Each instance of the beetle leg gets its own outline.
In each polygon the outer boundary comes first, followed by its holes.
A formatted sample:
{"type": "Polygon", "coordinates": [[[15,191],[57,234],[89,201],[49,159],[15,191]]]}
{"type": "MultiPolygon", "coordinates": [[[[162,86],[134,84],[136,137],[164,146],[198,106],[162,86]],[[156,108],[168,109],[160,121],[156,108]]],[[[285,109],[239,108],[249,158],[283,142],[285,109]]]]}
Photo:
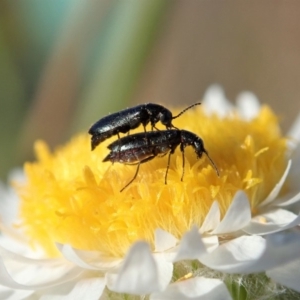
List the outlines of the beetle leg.
{"type": "Polygon", "coordinates": [[[140,166],[141,162],[139,162],[134,176],[129,182],[130,183],[128,183],[119,191],[121,192],[127,187],[136,179],[140,166]]]}
{"type": "Polygon", "coordinates": [[[168,161],[165,177],[165,184],[167,184],[167,178],[168,172],[170,165],[170,158],[172,154],[174,154],[175,149],[171,149],[170,153],[169,151],[168,161]]]}
{"type": "Polygon", "coordinates": [[[170,127],[167,127],[167,129],[172,129],[172,128],[176,130],[179,130],[179,128],[175,127],[172,123],[170,127]]]}
{"type": "Polygon", "coordinates": [[[140,166],[141,164],[151,160],[156,156],[151,156],[141,161],[137,164],[137,168],[135,173],[133,177],[120,191],[121,192],[133,182],[136,178],[139,171],[140,166]]]}
{"type": "Polygon", "coordinates": [[[180,148],[180,149],[182,153],[182,163],[183,161],[182,166],[182,170],[183,168],[182,173],[181,181],[183,181],[184,174],[185,168],[185,161],[184,148],[185,148],[183,144],[184,143],[181,143],[180,148]]]}
{"type": "Polygon", "coordinates": [[[121,146],[121,142],[119,132],[117,132],[119,144],[119,151],[118,151],[120,154],[121,146]]]}

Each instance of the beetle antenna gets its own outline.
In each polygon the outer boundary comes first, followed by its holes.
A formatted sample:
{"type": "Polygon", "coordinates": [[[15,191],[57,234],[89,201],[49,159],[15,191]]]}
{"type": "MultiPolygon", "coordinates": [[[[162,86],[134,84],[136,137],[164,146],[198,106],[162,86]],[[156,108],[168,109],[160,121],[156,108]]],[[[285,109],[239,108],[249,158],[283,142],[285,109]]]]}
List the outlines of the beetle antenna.
{"type": "Polygon", "coordinates": [[[210,161],[216,172],[218,177],[220,177],[218,168],[217,167],[213,161],[210,157],[207,151],[206,150],[202,151],[204,152],[210,161]]]}
{"type": "Polygon", "coordinates": [[[188,110],[195,106],[200,105],[202,104],[200,103],[195,103],[191,105],[186,108],[182,111],[176,116],[172,117],[172,119],[178,118],[180,116],[188,110]]]}

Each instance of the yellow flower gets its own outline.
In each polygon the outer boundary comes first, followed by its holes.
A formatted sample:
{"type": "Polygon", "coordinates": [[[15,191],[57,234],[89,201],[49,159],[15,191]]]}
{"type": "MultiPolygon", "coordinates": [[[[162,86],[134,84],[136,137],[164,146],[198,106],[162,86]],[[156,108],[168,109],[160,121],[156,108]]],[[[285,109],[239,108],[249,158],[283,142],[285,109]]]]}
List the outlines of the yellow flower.
{"type": "MultiPolygon", "coordinates": [[[[90,150],[90,135],[82,134],[74,138],[66,145],[51,153],[46,144],[40,141],[35,144],[37,162],[25,164],[25,171],[28,183],[18,188],[21,199],[21,225],[31,240],[32,245],[41,245],[50,256],[58,253],[55,243],[69,244],[78,249],[99,251],[107,255],[122,257],[136,240],[145,240],[154,247],[154,233],[156,228],[163,229],[179,239],[194,225],[201,226],[214,200],[218,200],[222,217],[226,212],[238,190],[243,190],[247,194],[253,213],[279,180],[287,164],[285,154],[287,147],[286,139],[281,135],[276,116],[267,106],[263,106],[256,117],[250,120],[244,120],[236,111],[221,119],[217,114],[207,115],[200,106],[190,110],[174,121],[175,126],[195,133],[203,139],[205,147],[220,171],[219,178],[205,155],[198,161],[193,149],[188,147],[185,151],[185,162],[183,183],[181,179],[183,170],[181,153],[179,148],[172,157],[166,186],[164,180],[167,164],[167,156],[162,158],[158,157],[142,165],[135,181],[121,193],[120,190],[132,179],[137,167],[119,164],[102,163],[103,158],[110,152],[106,146],[118,137],[113,138],[99,145],[94,151],[90,150]]],[[[180,110],[172,110],[176,114],[180,110]]]]}
{"type": "MultiPolygon", "coordinates": [[[[119,163],[111,164],[103,161],[109,152],[107,146],[118,137],[108,139],[91,152],[90,135],[83,133],[74,138],[66,145],[51,152],[45,142],[39,141],[35,144],[36,162],[25,164],[26,183],[16,183],[19,199],[0,188],[0,213],[2,234],[0,238],[0,298],[26,299],[57,296],[86,299],[99,299],[104,292],[107,299],[116,299],[116,292],[147,296],[150,300],[165,299],[239,299],[240,292],[248,296],[252,295],[273,298],[282,290],[269,279],[300,292],[297,280],[300,275],[300,236],[295,229],[300,223],[300,216],[297,210],[300,200],[298,176],[300,160],[299,142],[300,130],[299,121],[294,127],[290,138],[282,137],[276,116],[268,106],[261,106],[249,93],[244,95],[236,108],[228,103],[218,88],[213,87],[205,97],[204,104],[186,112],[172,123],[178,128],[190,131],[202,138],[206,149],[219,171],[219,177],[206,155],[198,160],[193,147],[186,147],[184,152],[185,164],[183,169],[183,158],[179,148],[172,155],[166,185],[165,177],[169,156],[157,157],[141,165],[137,177],[124,191],[119,192],[133,177],[138,167],[119,163]],[[14,218],[18,210],[19,219],[14,218]]],[[[143,131],[142,126],[129,134],[143,131]]],[[[181,110],[171,109],[174,115],[181,110]]],[[[294,293],[285,289],[285,295],[294,293]]]]}

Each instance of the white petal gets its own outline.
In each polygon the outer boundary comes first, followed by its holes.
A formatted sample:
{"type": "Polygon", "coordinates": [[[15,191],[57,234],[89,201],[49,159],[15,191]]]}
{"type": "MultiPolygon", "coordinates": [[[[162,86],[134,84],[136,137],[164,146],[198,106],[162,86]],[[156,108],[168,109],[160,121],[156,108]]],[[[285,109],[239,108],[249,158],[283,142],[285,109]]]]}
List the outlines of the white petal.
{"type": "Polygon", "coordinates": [[[57,247],[63,255],[67,260],[74,263],[78,266],[85,269],[96,270],[97,270],[97,268],[89,264],[81,259],[78,255],[76,251],[73,247],[69,245],[65,245],[57,244],[57,247]]]}
{"type": "Polygon", "coordinates": [[[71,281],[64,283],[60,285],[53,286],[45,289],[40,290],[36,290],[35,293],[36,298],[30,299],[31,300],[35,299],[44,300],[50,300],[54,299],[58,300],[64,299],[64,297],[70,293],[76,284],[82,278],[78,277],[75,281],[71,281]]]}
{"type": "Polygon", "coordinates": [[[282,231],[286,229],[291,228],[299,224],[300,224],[300,216],[298,216],[293,213],[286,210],[281,209],[277,209],[267,213],[259,215],[258,217],[252,219],[251,222],[242,230],[249,234],[253,234],[264,235],[277,232],[282,231]]]}
{"type": "Polygon", "coordinates": [[[28,242],[27,238],[21,236],[22,232],[11,231],[10,228],[1,228],[4,236],[0,235],[0,256],[10,257],[14,259],[18,259],[18,261],[26,261],[32,259],[38,259],[46,256],[42,249],[38,248],[33,251],[28,242]]]}
{"type": "Polygon", "coordinates": [[[300,234],[297,232],[291,232],[287,231],[285,232],[281,232],[269,235],[266,238],[267,243],[266,247],[266,251],[260,259],[260,262],[265,264],[265,269],[275,268],[273,267],[277,265],[277,266],[288,263],[291,261],[296,260],[300,258],[300,234]]]}
{"type": "Polygon", "coordinates": [[[300,169],[300,143],[298,143],[292,154],[292,165],[291,169],[289,173],[289,188],[292,192],[293,191],[299,192],[299,187],[300,169]]]}
{"type": "Polygon", "coordinates": [[[164,258],[163,256],[154,255],[154,258],[156,263],[158,274],[158,278],[159,290],[163,290],[167,287],[171,280],[173,275],[173,263],[171,262],[167,262],[164,258]]]}
{"type": "Polygon", "coordinates": [[[0,256],[0,279],[1,285],[14,289],[25,289],[23,290],[41,289],[53,286],[58,285],[71,280],[79,276],[82,272],[82,270],[78,268],[75,268],[67,263],[59,266],[55,265],[56,264],[46,266],[41,264],[39,266],[39,260],[30,264],[17,266],[14,263],[14,272],[13,273],[14,277],[13,279],[7,270],[2,258],[0,256]]]}
{"type": "Polygon", "coordinates": [[[295,233],[282,232],[267,236],[266,240],[259,236],[245,236],[237,238],[220,246],[213,252],[201,257],[200,262],[213,269],[230,273],[247,273],[262,272],[300,258],[300,254],[299,250],[300,246],[300,235],[295,233]]]}
{"type": "Polygon", "coordinates": [[[76,249],[69,245],[64,245],[57,243],[57,248],[67,260],[82,268],[92,270],[100,270],[104,271],[109,270],[118,266],[119,266],[122,260],[111,257],[106,257],[101,255],[101,253],[94,251],[84,251],[76,249]]]}
{"type": "Polygon", "coordinates": [[[11,300],[27,299],[35,292],[32,290],[18,290],[6,289],[2,287],[0,287],[0,299],[11,300]]]}
{"type": "Polygon", "coordinates": [[[296,260],[298,261],[292,261],[294,262],[282,266],[278,268],[273,269],[266,272],[266,275],[276,282],[290,288],[300,292],[300,260],[296,260]]]}
{"type": "Polygon", "coordinates": [[[210,208],[210,209],[207,215],[206,216],[204,221],[200,229],[200,233],[208,232],[216,228],[220,223],[220,213],[219,206],[217,201],[214,201],[210,208]]]}
{"type": "Polygon", "coordinates": [[[291,166],[291,160],[289,160],[286,168],[283,175],[280,180],[275,186],[271,192],[267,197],[258,207],[262,207],[272,202],[278,195],[283,185],[290,170],[291,166]]]}
{"type": "Polygon", "coordinates": [[[174,260],[175,261],[177,261],[187,259],[198,259],[203,255],[207,253],[206,248],[199,233],[197,228],[195,227],[194,226],[191,230],[184,234],[180,243],[178,252],[174,260]]]}
{"type": "MultiPolygon", "coordinates": [[[[0,182],[0,214],[1,226],[8,228],[15,233],[18,232],[15,228],[14,224],[15,225],[19,219],[19,207],[20,201],[15,189],[10,186],[0,182]]],[[[21,169],[13,169],[9,174],[8,180],[9,184],[12,182],[25,183],[25,178],[24,174],[21,169]]],[[[1,228],[1,232],[2,230],[4,228],[1,228]]]]}
{"type": "Polygon", "coordinates": [[[218,236],[214,235],[210,236],[212,235],[205,235],[207,236],[202,236],[202,240],[207,250],[207,252],[210,252],[217,248],[219,245],[219,240],[218,236]]]}
{"type": "Polygon", "coordinates": [[[240,115],[246,120],[251,120],[257,116],[260,110],[260,104],[258,99],[254,93],[246,91],[248,92],[243,92],[238,95],[237,98],[237,105],[240,115]]]}
{"type": "Polygon", "coordinates": [[[222,234],[237,231],[244,227],[250,222],[251,218],[251,211],[249,202],[246,194],[242,191],[238,191],[235,195],[232,202],[223,219],[219,225],[212,233],[215,234],[222,234]]]}
{"type": "Polygon", "coordinates": [[[215,84],[209,87],[204,94],[203,107],[205,111],[208,115],[215,113],[217,113],[220,117],[224,117],[228,115],[228,113],[232,111],[233,107],[230,103],[226,98],[224,92],[224,91],[220,85],[215,84]]]}
{"type": "Polygon", "coordinates": [[[134,294],[147,294],[159,290],[158,269],[154,259],[151,253],[149,246],[146,242],[136,242],[131,248],[128,253],[125,259],[123,266],[118,274],[112,273],[110,272],[106,273],[107,284],[108,288],[116,292],[134,294]]]}
{"type": "Polygon", "coordinates": [[[212,279],[201,277],[197,277],[173,283],[168,286],[166,290],[160,293],[155,293],[150,296],[150,300],[202,300],[200,299],[206,300],[210,299],[217,300],[223,300],[232,299],[226,287],[222,281],[218,279],[212,279]]]}
{"type": "Polygon", "coordinates": [[[300,141],[300,115],[299,113],[291,128],[287,134],[287,136],[291,138],[291,141],[290,139],[289,143],[292,149],[295,149],[300,141]]]}
{"type": "Polygon", "coordinates": [[[288,194],[283,197],[276,199],[276,202],[275,200],[274,205],[281,207],[285,207],[291,205],[292,205],[300,201],[300,192],[293,192],[289,194],[288,194]]]}
{"type": "MultiPolygon", "coordinates": [[[[61,265],[65,264],[66,262],[65,260],[61,258],[49,259],[50,258],[42,259],[37,259],[25,256],[18,253],[12,252],[14,251],[9,250],[5,247],[0,246],[0,257],[2,257],[4,261],[11,260],[13,260],[13,262],[16,262],[31,265],[39,265],[39,266],[44,268],[61,265]]],[[[1,237],[0,242],[2,242],[2,238],[1,237]]]]}
{"type": "Polygon", "coordinates": [[[84,278],[80,279],[75,283],[73,283],[72,287],[69,291],[65,293],[63,289],[60,292],[59,290],[47,291],[38,299],[43,300],[98,300],[101,296],[105,287],[105,280],[102,276],[102,278],[84,278]]]}
{"type": "Polygon", "coordinates": [[[19,205],[19,198],[15,190],[10,187],[8,187],[1,182],[0,183],[0,214],[1,222],[4,226],[8,227],[12,227],[13,223],[17,221],[18,219],[19,205]]]}
{"type": "Polygon", "coordinates": [[[22,168],[13,168],[9,173],[8,177],[8,181],[9,183],[14,182],[22,183],[26,183],[27,179],[24,172],[22,168]]]}
{"type": "Polygon", "coordinates": [[[262,237],[256,236],[242,236],[221,245],[214,251],[204,257],[200,258],[200,262],[209,267],[216,270],[223,271],[230,273],[235,273],[244,271],[250,263],[252,263],[259,259],[262,255],[265,249],[266,245],[266,241],[262,237]]]}
{"type": "Polygon", "coordinates": [[[178,239],[177,239],[171,234],[161,229],[156,229],[155,232],[155,252],[162,252],[172,248],[175,247],[178,242],[178,239]]]}

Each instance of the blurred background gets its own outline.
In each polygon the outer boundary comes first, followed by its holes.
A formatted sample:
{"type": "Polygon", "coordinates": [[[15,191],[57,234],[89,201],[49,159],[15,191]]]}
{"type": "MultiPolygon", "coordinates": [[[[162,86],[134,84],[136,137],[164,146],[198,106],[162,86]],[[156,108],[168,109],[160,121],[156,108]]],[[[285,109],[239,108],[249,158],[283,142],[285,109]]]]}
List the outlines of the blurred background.
{"type": "Polygon", "coordinates": [[[105,0],[95,1],[65,0],[29,0],[23,1],[1,0],[0,5],[0,177],[4,179],[11,168],[22,165],[25,160],[33,159],[33,142],[37,139],[45,139],[52,148],[68,140],[71,135],[80,131],[87,131],[90,125],[104,115],[138,103],[157,102],[169,105],[186,105],[200,100],[207,88],[214,83],[222,84],[228,98],[233,101],[241,91],[249,90],[255,93],[261,101],[272,106],[279,116],[285,132],[300,111],[300,0],[286,0],[245,1],[235,0],[143,0],[105,0]]]}

